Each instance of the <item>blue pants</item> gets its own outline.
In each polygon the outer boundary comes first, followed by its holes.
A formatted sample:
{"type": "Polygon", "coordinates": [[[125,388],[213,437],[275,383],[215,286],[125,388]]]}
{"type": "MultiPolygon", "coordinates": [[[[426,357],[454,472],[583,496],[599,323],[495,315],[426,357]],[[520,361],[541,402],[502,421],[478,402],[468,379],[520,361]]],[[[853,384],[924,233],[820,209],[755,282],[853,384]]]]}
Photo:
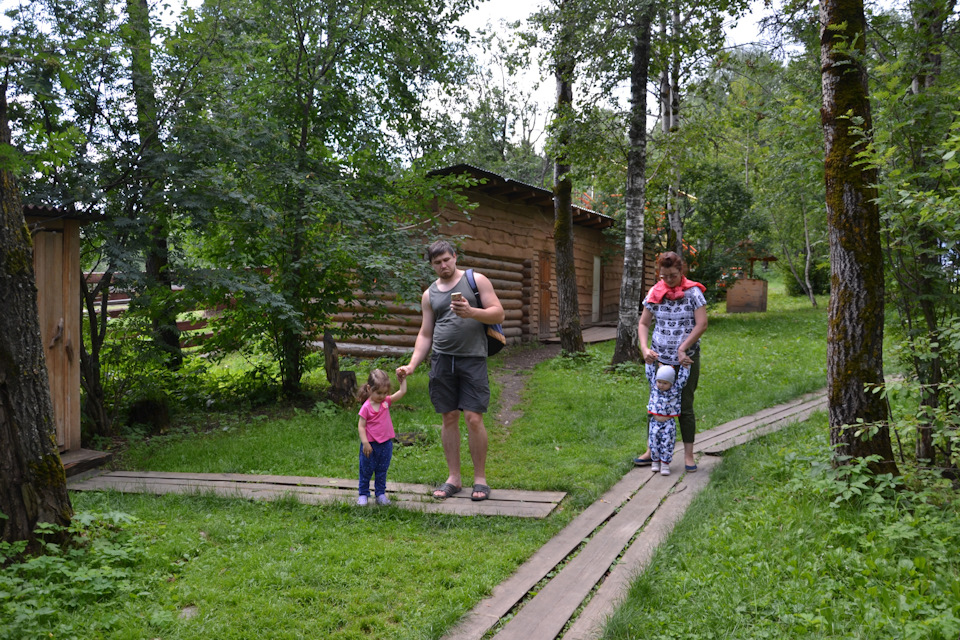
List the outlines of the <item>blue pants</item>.
{"type": "Polygon", "coordinates": [[[653,416],[650,416],[648,430],[648,447],[651,453],[651,459],[654,461],[659,461],[669,465],[671,463],[674,449],[676,445],[676,419],[671,417],[668,421],[661,422],[657,421],[653,416]]]}
{"type": "Polygon", "coordinates": [[[392,459],[393,447],[393,439],[381,443],[370,441],[372,452],[368,458],[363,453],[363,444],[360,445],[359,464],[359,496],[369,496],[369,486],[371,477],[374,477],[374,488],[376,496],[385,495],[386,491],[386,474],[392,459]]]}

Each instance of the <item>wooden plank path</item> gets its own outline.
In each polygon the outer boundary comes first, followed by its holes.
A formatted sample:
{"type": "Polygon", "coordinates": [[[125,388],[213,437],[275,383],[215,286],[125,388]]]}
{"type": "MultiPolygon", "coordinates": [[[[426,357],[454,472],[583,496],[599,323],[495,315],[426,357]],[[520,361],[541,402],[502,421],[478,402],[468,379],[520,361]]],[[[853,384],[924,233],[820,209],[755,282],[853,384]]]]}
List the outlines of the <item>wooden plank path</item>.
{"type": "MultiPolygon", "coordinates": [[[[78,491],[94,491],[113,490],[126,493],[177,494],[213,494],[226,497],[262,500],[274,500],[289,496],[309,505],[337,502],[355,502],[358,494],[357,480],[310,477],[219,473],[193,473],[130,471],[114,471],[76,477],[68,482],[68,489],[78,491]]],[[[535,518],[545,518],[556,507],[566,494],[561,492],[525,491],[493,488],[490,499],[480,502],[471,501],[469,486],[455,496],[442,501],[432,498],[432,485],[387,482],[387,492],[395,506],[424,512],[463,515],[493,515],[535,518]]]]}
{"type": "MultiPolygon", "coordinates": [[[[723,451],[803,419],[827,406],[823,390],[724,424],[698,434],[694,450],[698,457],[698,473],[682,473],[682,444],[678,444],[673,463],[674,475],[666,477],[651,473],[648,467],[634,468],[548,542],[443,637],[447,640],[480,640],[494,632],[497,640],[591,640],[599,637],[602,625],[625,595],[632,579],[647,566],[661,540],[665,539],[699,491],[704,488],[723,451]],[[533,591],[552,571],[554,575],[532,596],[533,591]],[[513,616],[501,626],[501,621],[513,612],[513,616]]],[[[253,499],[277,499],[288,495],[306,503],[353,502],[356,498],[356,480],[289,476],[117,471],[72,479],[67,483],[70,490],[110,490],[152,493],[204,493],[253,499]]],[[[545,518],[564,497],[565,493],[494,489],[490,500],[472,503],[468,489],[442,502],[431,498],[432,486],[389,482],[386,487],[395,506],[428,512],[464,515],[498,515],[545,518]]]]}
{"type": "Polygon", "coordinates": [[[674,475],[666,477],[651,473],[648,467],[635,468],[538,551],[509,578],[499,585],[444,636],[444,640],[479,640],[489,634],[509,613],[514,615],[491,636],[497,640],[555,640],[585,640],[598,638],[604,622],[625,595],[631,581],[648,564],[660,542],[668,535],[694,498],[708,484],[711,471],[720,463],[717,456],[727,449],[806,418],[815,411],[826,408],[826,391],[820,391],[727,423],[698,434],[694,451],[698,455],[698,473],[680,473],[676,471],[683,461],[682,444],[678,444],[673,463],[674,475]],[[554,576],[531,597],[532,590],[552,572],[554,576]],[[589,597],[588,602],[573,621],[573,615],[589,597]]]}

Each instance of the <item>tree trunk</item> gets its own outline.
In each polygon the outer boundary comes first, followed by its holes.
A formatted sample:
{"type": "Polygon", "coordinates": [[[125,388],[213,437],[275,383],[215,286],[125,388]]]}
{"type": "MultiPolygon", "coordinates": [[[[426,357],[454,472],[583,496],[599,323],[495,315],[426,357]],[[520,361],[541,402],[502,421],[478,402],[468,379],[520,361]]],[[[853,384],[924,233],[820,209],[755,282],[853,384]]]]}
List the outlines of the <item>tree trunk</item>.
{"type": "Polygon", "coordinates": [[[106,337],[108,314],[109,295],[113,274],[112,269],[107,269],[91,290],[84,274],[81,274],[82,304],[86,311],[87,339],[80,342],[80,360],[81,382],[84,392],[84,403],[83,412],[92,423],[94,433],[101,436],[114,436],[112,415],[108,412],[102,381],[100,354],[106,337]]]}
{"type": "Polygon", "coordinates": [[[836,453],[857,458],[878,455],[880,460],[869,465],[877,473],[898,473],[890,442],[887,405],[880,395],[866,391],[865,386],[883,384],[882,349],[884,310],[884,274],[879,230],[880,224],[875,185],[877,181],[877,170],[856,165],[856,156],[864,141],[852,130],[853,118],[862,119],[861,127],[868,133],[873,131],[866,73],[861,63],[865,48],[864,36],[866,25],[862,0],[825,0],[820,4],[822,87],[823,99],[822,116],[825,138],[825,183],[832,272],[831,277],[832,293],[829,306],[827,377],[831,443],[837,446],[836,453]],[[858,419],[877,429],[876,434],[869,438],[856,435],[858,419]]]}
{"type": "MultiPolygon", "coordinates": [[[[66,480],[56,443],[54,416],[40,331],[31,239],[23,217],[19,192],[12,172],[5,164],[0,166],[0,298],[3,302],[3,311],[0,315],[0,511],[7,519],[0,519],[0,540],[7,542],[19,540],[34,541],[34,529],[38,523],[50,523],[66,527],[70,524],[73,513],[66,487],[66,480]]],[[[6,83],[0,86],[0,145],[10,150],[11,136],[7,122],[6,83]]]]}
{"type": "Polygon", "coordinates": [[[625,194],[625,228],[624,262],[620,293],[617,338],[611,364],[615,365],[626,361],[640,361],[638,338],[639,309],[644,295],[644,225],[646,198],[646,134],[647,86],[649,68],[653,6],[650,2],[638,17],[636,26],[631,74],[631,103],[629,133],[629,145],[625,194]]]}
{"type": "Polygon", "coordinates": [[[557,4],[561,18],[560,30],[553,54],[556,85],[556,96],[554,116],[552,125],[554,148],[554,241],[555,247],[559,321],[558,332],[563,350],[572,353],[584,352],[574,257],[574,234],[572,210],[572,185],[569,160],[570,146],[573,140],[572,129],[575,124],[572,97],[576,50],[575,39],[577,22],[571,15],[572,3],[566,0],[557,4]]]}
{"type": "Polygon", "coordinates": [[[559,123],[557,144],[558,150],[554,164],[554,207],[555,211],[554,234],[558,288],[559,325],[558,332],[563,350],[569,352],[584,352],[574,258],[572,203],[572,182],[570,178],[570,167],[567,155],[571,137],[568,130],[572,126],[572,80],[574,65],[569,59],[569,53],[564,50],[554,72],[557,84],[556,118],[559,123]]]}
{"type": "Polygon", "coordinates": [[[145,269],[148,287],[157,293],[148,296],[149,311],[155,342],[170,357],[170,365],[176,369],[182,364],[183,356],[180,346],[180,333],[177,327],[177,304],[171,304],[173,279],[169,257],[168,238],[168,216],[165,209],[167,205],[162,202],[163,180],[162,159],[163,145],[160,139],[155,89],[152,70],[152,58],[148,0],[127,0],[131,49],[131,81],[137,113],[137,126],[141,149],[139,176],[141,215],[150,216],[145,254],[145,269]]]}
{"type": "MultiPolygon", "coordinates": [[[[669,15],[669,23],[673,29],[667,29],[668,17],[666,10],[662,14],[661,36],[670,53],[670,59],[661,72],[660,85],[661,96],[660,103],[663,134],[669,139],[679,129],[679,110],[680,104],[679,93],[680,55],[679,48],[676,44],[680,36],[681,25],[678,11],[674,8],[669,15]],[[668,30],[672,32],[672,40],[667,37],[668,30]]],[[[668,183],[666,197],[665,216],[668,223],[666,247],[683,257],[683,223],[678,199],[680,188],[679,170],[674,163],[668,183]]]]}

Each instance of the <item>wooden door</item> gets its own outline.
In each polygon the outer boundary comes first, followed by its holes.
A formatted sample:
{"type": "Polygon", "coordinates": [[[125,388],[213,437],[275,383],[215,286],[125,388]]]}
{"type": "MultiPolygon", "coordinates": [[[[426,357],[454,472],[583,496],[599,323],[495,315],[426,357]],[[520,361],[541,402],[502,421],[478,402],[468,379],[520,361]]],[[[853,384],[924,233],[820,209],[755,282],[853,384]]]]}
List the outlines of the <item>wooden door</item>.
{"type": "Polygon", "coordinates": [[[34,235],[34,262],[38,295],[38,308],[42,340],[55,418],[57,444],[61,450],[67,448],[69,440],[67,430],[65,410],[68,405],[68,399],[65,395],[65,373],[68,368],[63,347],[65,326],[63,261],[64,234],[60,231],[42,231],[34,235]]]}

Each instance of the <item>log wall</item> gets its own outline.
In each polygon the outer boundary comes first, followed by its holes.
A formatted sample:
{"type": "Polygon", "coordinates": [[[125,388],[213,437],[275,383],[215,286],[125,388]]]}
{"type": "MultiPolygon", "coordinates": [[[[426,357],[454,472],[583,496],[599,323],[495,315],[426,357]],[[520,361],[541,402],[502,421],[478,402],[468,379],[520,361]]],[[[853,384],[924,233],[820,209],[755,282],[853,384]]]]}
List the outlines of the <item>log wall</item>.
{"type": "MultiPolygon", "coordinates": [[[[458,267],[472,268],[490,278],[505,309],[504,332],[510,345],[555,336],[558,327],[557,286],[554,264],[553,210],[505,198],[498,198],[471,190],[468,195],[477,205],[469,214],[450,204],[439,205],[437,213],[447,236],[459,241],[458,267]]],[[[618,317],[620,288],[623,266],[622,248],[610,242],[600,229],[574,225],[574,256],[581,320],[585,326],[593,324],[595,256],[600,258],[598,323],[615,323],[618,317]]],[[[350,339],[350,344],[339,345],[341,353],[353,355],[395,355],[407,352],[413,348],[420,324],[419,304],[400,308],[390,307],[394,317],[369,326],[371,335],[350,339]]],[[[645,262],[645,290],[654,284],[653,255],[647,255],[645,262]]],[[[336,319],[342,322],[351,320],[351,316],[339,315],[336,319]]]]}

